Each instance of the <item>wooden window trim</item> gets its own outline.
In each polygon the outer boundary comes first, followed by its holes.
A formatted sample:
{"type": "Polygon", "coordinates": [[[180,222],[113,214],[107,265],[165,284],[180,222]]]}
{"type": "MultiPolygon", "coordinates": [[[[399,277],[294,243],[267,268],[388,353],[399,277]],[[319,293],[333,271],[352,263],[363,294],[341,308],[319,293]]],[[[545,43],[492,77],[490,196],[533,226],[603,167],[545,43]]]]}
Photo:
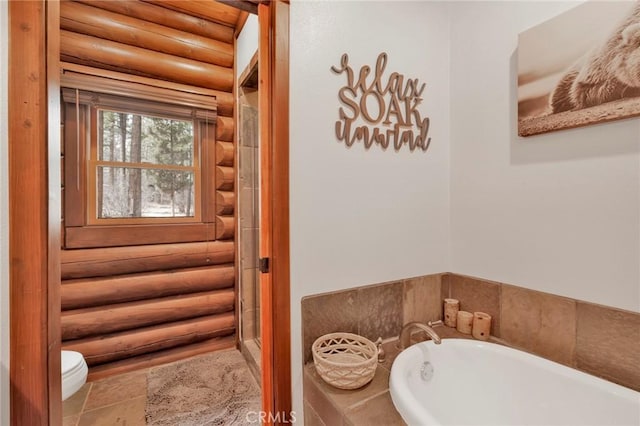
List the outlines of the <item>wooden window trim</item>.
{"type": "MultiPolygon", "coordinates": [[[[201,110],[209,114],[202,119],[216,120],[218,104],[214,93],[187,93],[184,88],[151,86],[147,80],[137,81],[129,81],[116,79],[112,72],[104,75],[84,74],[69,70],[64,70],[61,76],[61,87],[99,94],[101,98],[105,99],[117,97],[124,97],[131,98],[139,102],[144,100],[156,103],[163,103],[174,106],[184,106],[201,110]]],[[[86,72],[94,72],[92,68],[83,67],[82,70],[86,72]]],[[[66,91],[72,95],[76,90],[66,91]]]]}
{"type": "MultiPolygon", "coordinates": [[[[212,206],[215,193],[211,191],[215,186],[215,125],[217,114],[215,97],[179,92],[175,90],[153,87],[143,84],[125,82],[104,77],[83,75],[79,78],[70,79],[63,74],[62,95],[65,124],[65,184],[64,191],[65,219],[64,248],[104,247],[145,244],[157,244],[211,240],[215,239],[215,210],[212,206]],[[95,219],[96,207],[87,201],[95,199],[95,177],[91,175],[96,168],[97,118],[97,109],[106,109],[194,121],[194,170],[196,178],[196,200],[200,200],[195,217],[158,218],[129,218],[95,219]],[[159,91],[166,95],[170,92],[175,103],[165,103],[153,98],[159,91]],[[87,89],[95,79],[94,90],[104,90],[108,93],[69,87],[75,83],[87,89]],[[105,228],[113,231],[106,237],[105,228]],[[201,109],[208,99],[207,109],[201,109]],[[79,131],[73,131],[79,125],[79,131]]],[[[170,166],[155,167],[144,164],[143,168],[175,168],[170,166]]],[[[131,167],[126,163],[118,163],[115,167],[131,167]]]]}
{"type": "Polygon", "coordinates": [[[146,244],[163,244],[197,242],[211,241],[215,240],[215,223],[211,222],[202,223],[162,224],[134,225],[106,226],[95,225],[91,226],[67,227],[65,231],[65,249],[115,247],[126,245],[125,243],[131,239],[131,235],[136,235],[136,241],[142,241],[146,244]]]}
{"type": "MultiPolygon", "coordinates": [[[[94,106],[98,105],[103,108],[140,114],[153,115],[159,115],[165,117],[187,120],[194,119],[215,122],[217,118],[216,112],[212,110],[203,109],[196,104],[184,102],[180,104],[173,103],[169,103],[164,100],[153,100],[151,95],[142,93],[141,96],[136,96],[135,90],[121,90],[116,93],[122,93],[118,94],[102,93],[97,90],[102,90],[98,84],[94,91],[74,88],[62,88],[63,101],[69,103],[76,103],[76,89],[78,93],[78,103],[85,105],[89,105],[94,106]]],[[[175,92],[172,96],[176,96],[175,92]]]]}

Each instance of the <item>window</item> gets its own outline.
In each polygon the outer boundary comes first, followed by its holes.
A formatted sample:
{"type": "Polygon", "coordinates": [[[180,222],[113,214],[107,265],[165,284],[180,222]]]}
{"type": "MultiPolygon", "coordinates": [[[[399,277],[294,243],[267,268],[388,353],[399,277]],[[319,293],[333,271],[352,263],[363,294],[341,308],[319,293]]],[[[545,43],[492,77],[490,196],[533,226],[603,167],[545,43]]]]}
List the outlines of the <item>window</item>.
{"type": "Polygon", "coordinates": [[[83,89],[63,88],[64,147],[63,190],[64,242],[66,248],[98,247],[211,240],[215,234],[215,97],[180,93],[171,96],[170,90],[139,88],[134,84],[123,82],[105,84],[100,78],[90,78],[96,89],[86,91],[87,84],[79,84],[83,89]]]}
{"type": "Polygon", "coordinates": [[[200,219],[200,181],[198,148],[195,143],[193,121],[102,109],[97,109],[97,137],[91,141],[89,180],[89,223],[124,223],[179,222],[196,221],[200,219]]]}

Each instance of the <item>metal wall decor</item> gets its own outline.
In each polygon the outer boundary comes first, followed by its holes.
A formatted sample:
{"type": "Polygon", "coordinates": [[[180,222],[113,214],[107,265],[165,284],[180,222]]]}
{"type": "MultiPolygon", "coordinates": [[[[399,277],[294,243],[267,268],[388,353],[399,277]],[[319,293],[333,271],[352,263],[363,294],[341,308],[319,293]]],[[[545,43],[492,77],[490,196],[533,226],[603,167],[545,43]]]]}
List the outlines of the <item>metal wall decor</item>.
{"type": "Polygon", "coordinates": [[[366,150],[375,144],[386,150],[391,145],[397,152],[406,145],[412,153],[416,149],[427,151],[431,142],[429,135],[430,119],[423,116],[418,107],[422,102],[426,84],[415,78],[407,78],[402,74],[393,72],[385,78],[388,56],[386,52],[379,54],[373,72],[370,66],[364,64],[357,73],[350,67],[348,54],[343,54],[339,66],[332,66],[331,70],[337,74],[346,74],[347,82],[337,93],[342,105],[339,109],[339,118],[335,124],[336,137],[348,147],[357,142],[363,143],[366,150]]]}

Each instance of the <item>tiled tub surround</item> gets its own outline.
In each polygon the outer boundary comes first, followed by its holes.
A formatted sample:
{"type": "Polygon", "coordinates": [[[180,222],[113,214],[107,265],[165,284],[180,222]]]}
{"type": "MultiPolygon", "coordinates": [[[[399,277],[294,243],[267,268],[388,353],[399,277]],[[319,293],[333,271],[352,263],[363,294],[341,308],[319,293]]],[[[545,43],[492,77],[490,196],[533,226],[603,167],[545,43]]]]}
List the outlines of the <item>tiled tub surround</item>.
{"type": "Polygon", "coordinates": [[[336,292],[306,297],[302,299],[303,355],[305,363],[312,361],[311,346],[316,339],[325,334],[338,331],[355,333],[363,336],[375,342],[380,336],[384,339],[391,338],[399,335],[403,324],[413,321],[425,322],[442,318],[441,298],[441,274],[362,287],[336,292]]]}
{"type": "MultiPolygon", "coordinates": [[[[403,324],[412,321],[441,320],[443,299],[448,297],[460,300],[460,309],[471,312],[482,311],[492,316],[491,340],[529,352],[640,391],[640,314],[491,281],[450,273],[443,273],[306,297],[302,301],[302,314],[305,369],[304,376],[305,424],[359,424],[366,425],[368,419],[387,420],[385,424],[403,424],[391,402],[388,390],[388,379],[394,352],[395,341],[385,345],[390,353],[385,364],[380,364],[373,381],[361,389],[350,391],[342,391],[325,384],[315,371],[311,354],[311,345],[316,338],[327,333],[341,331],[358,333],[374,341],[379,337],[390,339],[397,337],[403,324]]],[[[435,330],[444,337],[470,337],[445,327],[439,327],[435,330]]]]}
{"type": "MultiPolygon", "coordinates": [[[[352,426],[386,425],[385,426],[406,425],[394,407],[389,391],[389,380],[392,363],[399,352],[397,339],[385,341],[383,347],[386,354],[385,362],[379,363],[373,381],[359,389],[350,391],[338,389],[325,383],[316,371],[313,362],[307,363],[304,368],[304,406],[305,426],[337,426],[341,425],[352,426]]],[[[466,338],[471,339],[471,335],[464,335],[451,328],[442,326],[435,329],[442,338],[466,338]]],[[[412,337],[412,344],[429,338],[422,332],[417,332],[412,337]]]]}

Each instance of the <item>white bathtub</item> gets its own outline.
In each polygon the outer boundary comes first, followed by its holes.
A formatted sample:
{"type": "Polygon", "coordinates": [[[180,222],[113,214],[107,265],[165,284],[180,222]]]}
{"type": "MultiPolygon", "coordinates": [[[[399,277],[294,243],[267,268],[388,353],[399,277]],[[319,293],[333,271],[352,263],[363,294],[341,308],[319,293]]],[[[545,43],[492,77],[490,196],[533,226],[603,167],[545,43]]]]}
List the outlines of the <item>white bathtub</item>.
{"type": "Polygon", "coordinates": [[[399,354],[392,366],[390,381],[390,392],[395,407],[408,425],[640,425],[640,393],[539,357],[517,350],[491,343],[462,339],[445,339],[440,346],[428,341],[413,345],[399,354]],[[421,370],[423,366],[427,380],[423,380],[421,370]],[[433,370],[429,379],[430,366],[433,370]]]}

